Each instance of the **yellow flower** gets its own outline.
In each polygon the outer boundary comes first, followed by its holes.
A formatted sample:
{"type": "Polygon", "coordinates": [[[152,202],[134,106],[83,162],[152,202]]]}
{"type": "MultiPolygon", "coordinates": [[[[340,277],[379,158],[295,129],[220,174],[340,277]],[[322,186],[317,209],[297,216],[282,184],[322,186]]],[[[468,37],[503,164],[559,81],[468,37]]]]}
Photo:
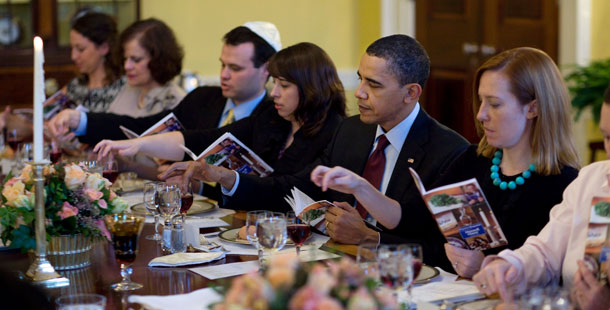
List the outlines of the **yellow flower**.
{"type": "Polygon", "coordinates": [[[2,193],[7,200],[6,204],[10,206],[15,207],[15,201],[25,195],[25,187],[24,183],[20,180],[16,180],[11,186],[7,181],[7,183],[2,191],[2,193]]]}
{"type": "Polygon", "coordinates": [[[86,179],[86,174],[80,166],[73,164],[65,167],[65,176],[64,180],[67,188],[70,190],[76,190],[79,186],[83,185],[86,179]]]}
{"type": "Polygon", "coordinates": [[[32,180],[32,166],[28,164],[26,164],[22,170],[19,178],[25,183],[26,183],[32,180]]]}
{"type": "Polygon", "coordinates": [[[98,191],[105,187],[106,185],[107,180],[104,178],[98,173],[92,173],[87,176],[85,184],[85,187],[92,190],[97,191],[98,191]]]}

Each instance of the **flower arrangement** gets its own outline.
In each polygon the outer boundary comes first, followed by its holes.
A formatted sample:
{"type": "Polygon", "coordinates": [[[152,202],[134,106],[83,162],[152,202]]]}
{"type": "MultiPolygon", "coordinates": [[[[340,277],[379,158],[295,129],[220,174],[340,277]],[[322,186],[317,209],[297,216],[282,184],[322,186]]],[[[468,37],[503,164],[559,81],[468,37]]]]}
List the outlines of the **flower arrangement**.
{"type": "Polygon", "coordinates": [[[317,263],[313,264],[300,264],[296,255],[290,254],[282,254],[273,257],[265,274],[251,273],[244,275],[233,280],[231,286],[226,290],[224,300],[220,303],[213,305],[213,310],[232,310],[245,309],[268,310],[280,309],[301,310],[311,310],[368,309],[372,310],[381,309],[403,309],[404,305],[398,303],[392,290],[384,286],[378,287],[378,282],[372,278],[366,277],[364,273],[354,261],[345,257],[338,261],[332,261],[326,264],[317,263]]]}
{"type": "MultiPolygon", "coordinates": [[[[75,164],[57,164],[44,167],[43,174],[45,180],[44,185],[46,228],[47,237],[52,236],[82,234],[87,237],[104,237],[111,239],[103,221],[103,215],[123,212],[127,207],[127,203],[119,197],[110,189],[111,183],[98,173],[90,173],[83,165],[75,164]]],[[[32,166],[26,165],[19,176],[13,177],[9,174],[0,188],[1,193],[0,198],[0,237],[5,244],[9,244],[11,248],[21,248],[24,252],[35,247],[35,209],[35,193],[32,166]]]]}

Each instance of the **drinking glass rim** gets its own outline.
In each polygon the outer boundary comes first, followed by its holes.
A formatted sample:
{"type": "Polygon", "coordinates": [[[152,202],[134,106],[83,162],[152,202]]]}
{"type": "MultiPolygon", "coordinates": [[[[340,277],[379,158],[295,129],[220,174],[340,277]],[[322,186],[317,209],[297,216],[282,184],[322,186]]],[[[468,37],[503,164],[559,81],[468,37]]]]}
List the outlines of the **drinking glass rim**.
{"type": "Polygon", "coordinates": [[[59,296],[55,301],[55,303],[59,306],[71,305],[74,303],[66,303],[64,302],[69,302],[74,299],[83,298],[90,298],[94,299],[89,302],[89,304],[96,304],[101,302],[104,306],[106,304],[107,300],[106,296],[100,294],[88,293],[77,293],[75,294],[71,294],[59,296]],[[95,299],[98,299],[97,302],[95,299]]]}

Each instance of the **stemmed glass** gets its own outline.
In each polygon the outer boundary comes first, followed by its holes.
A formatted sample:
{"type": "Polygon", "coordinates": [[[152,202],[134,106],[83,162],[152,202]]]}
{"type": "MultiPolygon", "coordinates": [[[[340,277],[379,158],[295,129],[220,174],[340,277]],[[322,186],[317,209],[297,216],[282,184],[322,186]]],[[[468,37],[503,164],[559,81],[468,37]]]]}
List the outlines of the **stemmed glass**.
{"type": "Polygon", "coordinates": [[[155,226],[155,234],[153,235],[146,236],[146,239],[149,240],[160,241],[162,238],[158,231],[159,219],[159,201],[157,188],[158,184],[157,182],[151,182],[153,181],[144,183],[143,201],[145,208],[154,216],[155,226]]]}
{"type": "Polygon", "coordinates": [[[421,245],[412,243],[408,243],[402,245],[405,255],[403,258],[406,267],[405,270],[403,286],[406,288],[407,294],[407,299],[405,303],[410,309],[416,309],[416,305],[412,301],[412,296],[411,291],[413,284],[419,275],[422,268],[423,262],[423,253],[421,245]]]}
{"type": "Polygon", "coordinates": [[[116,259],[121,265],[121,271],[122,281],[110,286],[116,291],[129,291],[138,289],[143,287],[143,285],[131,281],[130,276],[133,272],[129,264],[133,263],[136,257],[138,240],[145,221],[145,217],[137,215],[122,213],[124,214],[110,214],[105,216],[104,219],[106,226],[111,235],[116,259]]]}
{"type": "Polygon", "coordinates": [[[180,212],[182,216],[182,222],[185,223],[186,214],[192,205],[193,203],[193,198],[192,187],[190,182],[186,182],[188,183],[182,188],[181,195],[181,203],[180,212]]]}
{"type": "Polygon", "coordinates": [[[295,245],[296,249],[297,256],[300,256],[300,250],[303,243],[310,237],[311,233],[309,222],[300,218],[292,211],[288,212],[286,217],[287,225],[287,231],[288,235],[295,245]]]}
{"type": "MultiPolygon", "coordinates": [[[[286,243],[287,239],[287,225],[285,217],[283,213],[272,212],[274,213],[267,214],[258,218],[256,226],[257,227],[256,232],[259,245],[265,251],[270,253],[270,254],[278,251],[282,249],[286,243]]],[[[266,269],[266,266],[262,266],[262,270],[266,269]]]]}
{"type": "MultiPolygon", "coordinates": [[[[162,216],[164,216],[164,236],[166,229],[171,229],[172,222],[172,218],[179,213],[181,205],[181,194],[178,185],[167,184],[165,183],[161,183],[158,185],[159,205],[159,211],[162,216]]],[[[167,244],[165,239],[163,247],[165,249],[171,250],[171,244],[167,244]]]]}
{"type": "Polygon", "coordinates": [[[20,145],[24,140],[22,134],[16,129],[9,129],[7,133],[7,142],[11,149],[16,152],[17,150],[18,145],[20,145]]]}
{"type": "Polygon", "coordinates": [[[256,224],[259,217],[263,217],[267,215],[271,211],[259,210],[251,211],[247,212],[246,219],[246,237],[249,243],[255,247],[258,251],[259,266],[263,266],[263,251],[258,242],[256,224]]]}
{"type": "Polygon", "coordinates": [[[114,184],[119,174],[118,163],[114,158],[108,157],[103,163],[103,177],[107,179],[113,184],[114,184]]]}

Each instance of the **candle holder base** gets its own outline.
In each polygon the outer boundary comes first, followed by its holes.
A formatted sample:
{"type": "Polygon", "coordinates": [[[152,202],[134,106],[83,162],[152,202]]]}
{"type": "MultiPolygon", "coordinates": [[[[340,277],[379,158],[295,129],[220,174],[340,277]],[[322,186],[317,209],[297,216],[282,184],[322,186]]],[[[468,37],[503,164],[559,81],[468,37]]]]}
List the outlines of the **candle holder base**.
{"type": "Polygon", "coordinates": [[[31,280],[33,284],[47,288],[53,288],[64,287],[69,285],[69,279],[65,278],[58,274],[50,263],[46,258],[37,256],[34,261],[30,266],[26,274],[31,280]]]}

